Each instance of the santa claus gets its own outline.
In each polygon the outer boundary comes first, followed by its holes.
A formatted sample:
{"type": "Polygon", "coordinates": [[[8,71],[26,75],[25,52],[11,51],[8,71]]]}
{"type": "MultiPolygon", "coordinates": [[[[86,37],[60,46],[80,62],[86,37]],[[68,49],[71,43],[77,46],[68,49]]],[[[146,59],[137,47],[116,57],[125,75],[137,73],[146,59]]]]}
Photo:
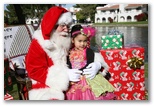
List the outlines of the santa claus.
{"type": "MultiPolygon", "coordinates": [[[[45,13],[41,23],[40,29],[36,30],[33,36],[34,37],[29,48],[28,52],[26,56],[26,69],[28,73],[28,77],[32,80],[32,88],[29,92],[29,100],[64,100],[65,96],[64,91],[66,91],[67,90],[69,85],[69,81],[79,81],[80,75],[83,72],[77,69],[69,69],[66,63],[66,59],[70,45],[71,40],[68,31],[69,33],[69,28],[72,23],[72,17],[71,13],[67,11],[67,10],[61,7],[56,6],[51,8],[45,13]]],[[[97,53],[95,57],[95,61],[98,61],[91,64],[91,68],[87,70],[91,71],[91,76],[94,76],[102,66],[105,67],[106,71],[103,71],[103,75],[107,74],[108,67],[99,53],[97,53]]]]}

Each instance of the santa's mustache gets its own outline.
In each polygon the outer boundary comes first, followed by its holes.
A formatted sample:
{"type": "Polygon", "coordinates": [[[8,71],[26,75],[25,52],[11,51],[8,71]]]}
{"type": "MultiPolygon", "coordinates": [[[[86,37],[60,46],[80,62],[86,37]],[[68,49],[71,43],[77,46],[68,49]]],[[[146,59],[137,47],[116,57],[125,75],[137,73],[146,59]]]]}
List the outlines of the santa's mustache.
{"type": "Polygon", "coordinates": [[[60,32],[59,35],[65,37],[69,37],[69,33],[65,32],[60,32]]]}
{"type": "Polygon", "coordinates": [[[51,36],[50,40],[53,42],[60,48],[63,47],[61,48],[65,48],[69,49],[70,47],[71,41],[70,34],[66,32],[54,32],[51,36]]]}

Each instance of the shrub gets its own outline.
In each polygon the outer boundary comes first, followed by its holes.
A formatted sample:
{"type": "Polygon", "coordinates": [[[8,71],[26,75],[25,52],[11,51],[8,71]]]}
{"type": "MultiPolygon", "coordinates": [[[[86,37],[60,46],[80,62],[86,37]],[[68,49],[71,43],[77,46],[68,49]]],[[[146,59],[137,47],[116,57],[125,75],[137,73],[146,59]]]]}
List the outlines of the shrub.
{"type": "Polygon", "coordinates": [[[111,23],[113,23],[113,19],[110,17],[109,16],[108,21],[111,23]]]}
{"type": "Polygon", "coordinates": [[[135,17],[137,21],[146,21],[148,19],[148,15],[146,13],[142,13],[136,16],[135,17]]]}

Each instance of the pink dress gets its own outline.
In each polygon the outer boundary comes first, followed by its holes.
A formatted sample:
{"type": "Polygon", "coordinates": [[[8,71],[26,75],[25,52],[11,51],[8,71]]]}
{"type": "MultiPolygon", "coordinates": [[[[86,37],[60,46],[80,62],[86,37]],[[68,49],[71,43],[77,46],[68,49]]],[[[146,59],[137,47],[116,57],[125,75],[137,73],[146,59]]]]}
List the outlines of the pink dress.
{"type": "MultiPolygon", "coordinates": [[[[89,84],[88,81],[84,75],[82,75],[79,82],[70,82],[70,86],[68,91],[66,93],[66,100],[114,100],[116,99],[116,95],[112,92],[108,92],[106,89],[106,88],[108,89],[108,84],[111,89],[111,84],[107,81],[104,80],[106,80],[103,76],[101,79],[99,75],[99,79],[104,82],[104,81],[106,82],[108,83],[105,83],[106,85],[102,85],[105,86],[107,85],[107,88],[106,86],[104,90],[100,95],[99,93],[99,96],[95,96],[97,95],[92,91],[94,91],[96,90],[93,90],[92,85],[89,84]]],[[[73,69],[79,69],[85,66],[87,61],[86,56],[86,49],[85,49],[82,51],[77,50],[73,49],[70,52],[69,58],[73,69]]],[[[110,90],[113,91],[113,89],[110,90]]],[[[94,81],[95,84],[95,79],[94,81]]],[[[93,82],[89,82],[92,83],[93,83],[93,82]]],[[[97,81],[96,83],[98,83],[97,81]]],[[[97,94],[97,91],[96,92],[97,94]]]]}

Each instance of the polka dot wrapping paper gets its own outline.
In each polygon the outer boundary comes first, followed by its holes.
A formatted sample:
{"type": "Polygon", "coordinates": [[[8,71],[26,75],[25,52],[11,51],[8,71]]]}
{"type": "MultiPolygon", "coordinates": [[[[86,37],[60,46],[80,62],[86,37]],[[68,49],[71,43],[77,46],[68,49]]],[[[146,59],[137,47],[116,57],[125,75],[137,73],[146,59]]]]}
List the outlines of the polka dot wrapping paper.
{"type": "Polygon", "coordinates": [[[123,48],[124,43],[123,34],[119,34],[121,35],[105,35],[101,36],[102,48],[103,49],[118,49],[123,48]]]}

